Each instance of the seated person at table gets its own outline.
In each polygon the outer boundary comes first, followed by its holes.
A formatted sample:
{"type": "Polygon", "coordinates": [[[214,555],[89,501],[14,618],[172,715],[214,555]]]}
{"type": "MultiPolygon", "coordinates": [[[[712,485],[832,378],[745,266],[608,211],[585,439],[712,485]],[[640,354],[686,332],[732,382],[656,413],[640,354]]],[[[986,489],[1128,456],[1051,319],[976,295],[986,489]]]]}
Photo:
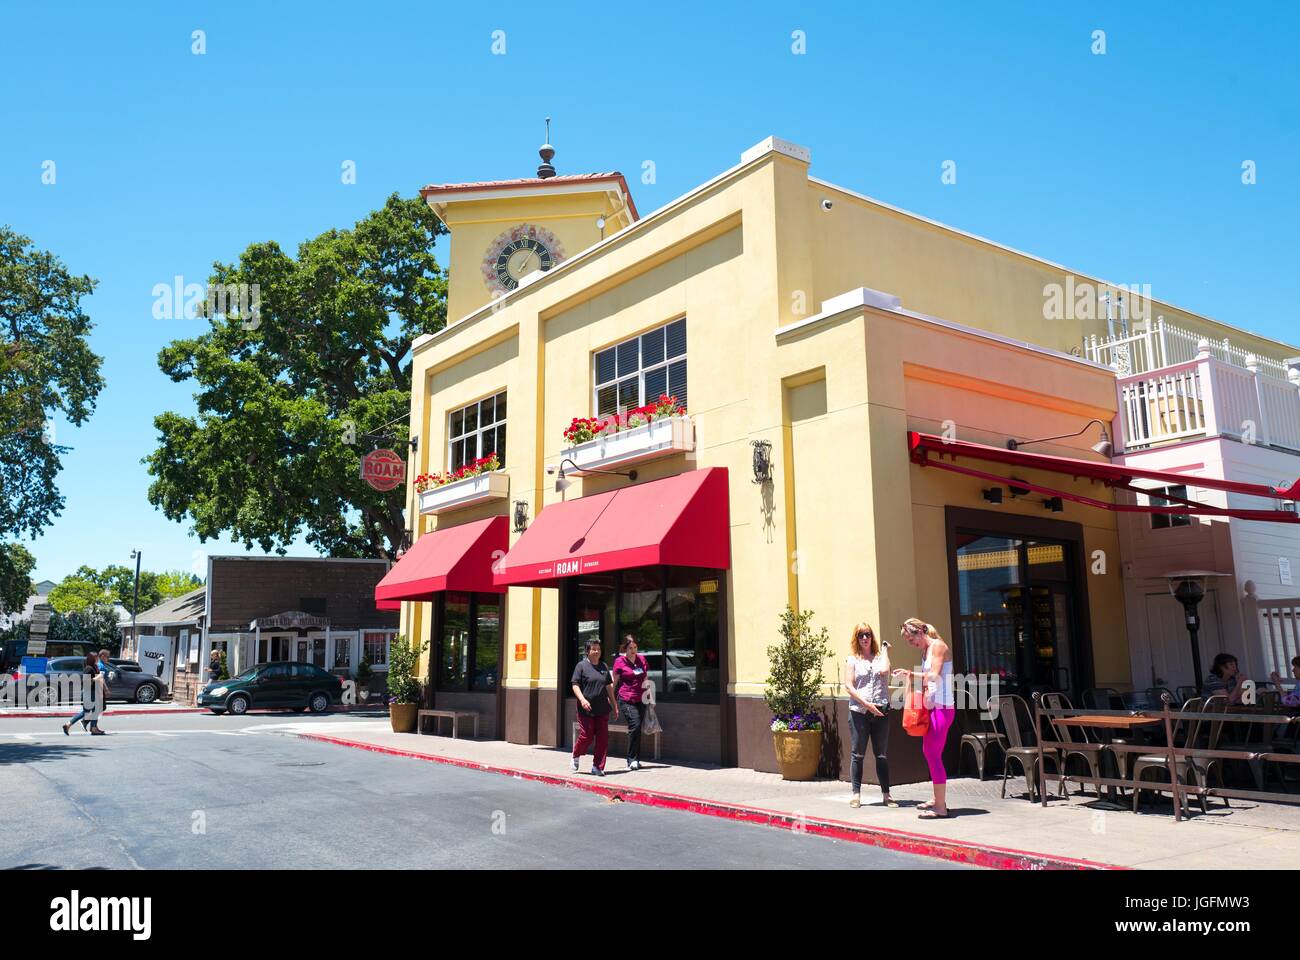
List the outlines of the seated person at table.
{"type": "Polygon", "coordinates": [[[1245,678],[1240,674],[1237,660],[1232,654],[1220,653],[1214,659],[1210,672],[1203,685],[1203,692],[1206,698],[1216,695],[1225,695],[1229,705],[1241,704],[1244,692],[1243,682],[1245,678]]]}
{"type": "MultiPolygon", "coordinates": [[[[1273,671],[1269,676],[1282,696],[1282,704],[1291,707],[1300,706],[1300,682],[1295,683],[1290,691],[1283,693],[1282,688],[1283,680],[1277,671],[1273,671]]],[[[1293,680],[1300,681],[1300,656],[1296,656],[1291,662],[1293,680]]]]}

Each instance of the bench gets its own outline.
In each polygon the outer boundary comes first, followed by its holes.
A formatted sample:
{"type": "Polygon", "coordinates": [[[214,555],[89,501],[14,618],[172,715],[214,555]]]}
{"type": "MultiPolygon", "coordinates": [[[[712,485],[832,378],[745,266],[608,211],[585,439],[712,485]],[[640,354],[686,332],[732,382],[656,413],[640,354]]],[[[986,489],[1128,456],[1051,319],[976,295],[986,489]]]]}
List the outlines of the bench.
{"type": "Polygon", "coordinates": [[[442,710],[432,709],[419,709],[417,713],[417,734],[425,734],[425,718],[432,718],[434,722],[434,732],[436,733],[437,721],[444,719],[450,719],[452,723],[452,739],[458,738],[459,724],[462,719],[472,719],[474,728],[474,738],[479,736],[478,713],[471,711],[442,710]]]}
{"type": "MultiPolygon", "coordinates": [[[[657,762],[660,758],[660,744],[661,730],[651,734],[646,734],[643,729],[642,737],[653,737],[653,757],[657,762]]],[[[629,729],[627,725],[610,723],[608,729],[611,734],[616,733],[629,734],[629,729]]],[[[572,725],[572,737],[570,746],[576,743],[580,733],[580,724],[575,720],[572,725]]]]}

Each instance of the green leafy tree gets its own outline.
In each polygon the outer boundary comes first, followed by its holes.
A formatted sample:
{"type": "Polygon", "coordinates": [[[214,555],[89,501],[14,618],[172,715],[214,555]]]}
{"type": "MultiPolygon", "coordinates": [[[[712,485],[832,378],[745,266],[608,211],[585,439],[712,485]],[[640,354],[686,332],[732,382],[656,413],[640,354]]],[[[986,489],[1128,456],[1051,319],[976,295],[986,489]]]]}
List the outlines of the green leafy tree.
{"type": "Polygon", "coordinates": [[[831,652],[828,630],[824,627],[815,632],[812,625],[813,611],[797,612],[788,606],[781,615],[780,641],[768,647],[769,674],[765,691],[765,702],[777,718],[809,717],[818,713],[816,707],[824,677],[824,666],[831,652]]]}
{"type": "Polygon", "coordinates": [[[395,196],[347,230],[331,230],[301,244],[293,257],[273,242],[251,244],[234,264],[215,264],[210,283],[227,292],[245,287],[250,305],[247,315],[205,307],[210,329],[200,336],[175,341],[160,352],[159,366],[172,380],[196,385],[197,416],[166,412],[154,419],[161,443],[145,461],[153,478],[148,499],[173,520],[189,519],[201,541],[226,533],[250,547],[283,552],[300,533],[329,556],[394,557],[405,543],[404,488],[379,493],[360,479],[359,461],[375,441],[391,442],[405,452],[411,383],[410,343],[415,337],[443,328],[446,318],[446,277],[431,251],[437,236],[446,231],[421,199],[395,196]]]}
{"type": "MultiPolygon", "coordinates": [[[[101,606],[69,613],[62,613],[56,610],[51,615],[47,639],[52,642],[84,641],[94,644],[96,649],[107,648],[111,654],[116,654],[121,646],[115,611],[111,607],[101,606]]],[[[30,622],[23,621],[1,636],[0,640],[26,640],[29,635],[30,622]]]]}
{"type": "Polygon", "coordinates": [[[111,608],[114,598],[99,580],[92,569],[82,566],[76,573],[66,576],[50,593],[48,602],[55,611],[66,614],[106,606],[111,608]]]}
{"type": "Polygon", "coordinates": [[[91,572],[98,583],[105,587],[115,602],[120,603],[130,611],[138,612],[149,609],[167,600],[184,594],[202,585],[202,579],[192,574],[177,570],[159,573],[141,569],[140,576],[138,609],[133,608],[135,597],[135,568],[122,565],[110,565],[97,573],[91,572]]]}
{"type": "Polygon", "coordinates": [[[31,553],[6,539],[39,535],[61,512],[65,502],[55,482],[66,447],[55,444],[46,425],[56,414],[77,426],[89,419],[104,381],[100,375],[101,359],[89,349],[88,337],[93,325],[80,303],[97,285],[89,276],[74,277],[54,254],[34,248],[30,239],[0,224],[0,609],[22,609],[30,592],[31,553]]]}
{"type": "Polygon", "coordinates": [[[31,573],[35,566],[35,558],[24,546],[18,543],[0,544],[0,613],[12,614],[23,609],[32,592],[31,573]]]}
{"type": "Polygon", "coordinates": [[[101,359],[91,351],[87,340],[93,325],[80,303],[97,285],[89,276],[74,277],[54,254],[34,248],[30,239],[0,225],[0,536],[36,536],[62,512],[64,502],[55,482],[66,447],[51,442],[45,425],[56,414],[78,426],[91,415],[104,382],[100,374],[101,359]]]}

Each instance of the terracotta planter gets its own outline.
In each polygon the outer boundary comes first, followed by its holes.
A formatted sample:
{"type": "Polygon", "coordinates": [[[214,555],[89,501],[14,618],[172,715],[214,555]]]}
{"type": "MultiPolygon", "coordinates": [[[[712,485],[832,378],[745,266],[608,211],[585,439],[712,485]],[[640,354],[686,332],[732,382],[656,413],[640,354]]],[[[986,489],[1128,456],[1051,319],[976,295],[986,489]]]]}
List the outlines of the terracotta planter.
{"type": "Polygon", "coordinates": [[[396,733],[406,733],[413,732],[416,727],[418,704],[390,704],[390,720],[392,731],[396,733]]]}
{"type": "Polygon", "coordinates": [[[823,731],[819,730],[799,731],[773,732],[774,745],[777,762],[783,779],[791,781],[808,781],[815,778],[820,760],[823,731]]]}

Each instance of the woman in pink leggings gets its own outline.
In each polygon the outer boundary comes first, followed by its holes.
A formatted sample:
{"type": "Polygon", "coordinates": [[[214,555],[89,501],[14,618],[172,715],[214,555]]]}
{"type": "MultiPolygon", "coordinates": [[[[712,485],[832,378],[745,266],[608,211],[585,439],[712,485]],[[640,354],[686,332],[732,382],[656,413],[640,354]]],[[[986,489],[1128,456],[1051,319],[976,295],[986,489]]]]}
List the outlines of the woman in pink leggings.
{"type": "MultiPolygon", "coordinates": [[[[942,757],[947,736],[955,717],[955,705],[950,650],[932,625],[912,617],[903,624],[902,633],[905,640],[913,646],[925,651],[921,669],[921,678],[924,702],[929,714],[929,725],[922,741],[922,751],[930,771],[934,793],[933,800],[919,804],[922,819],[946,818],[949,814],[946,802],[946,774],[942,757]]],[[[909,694],[913,675],[911,671],[897,670],[894,675],[903,675],[907,678],[909,694]]]]}

